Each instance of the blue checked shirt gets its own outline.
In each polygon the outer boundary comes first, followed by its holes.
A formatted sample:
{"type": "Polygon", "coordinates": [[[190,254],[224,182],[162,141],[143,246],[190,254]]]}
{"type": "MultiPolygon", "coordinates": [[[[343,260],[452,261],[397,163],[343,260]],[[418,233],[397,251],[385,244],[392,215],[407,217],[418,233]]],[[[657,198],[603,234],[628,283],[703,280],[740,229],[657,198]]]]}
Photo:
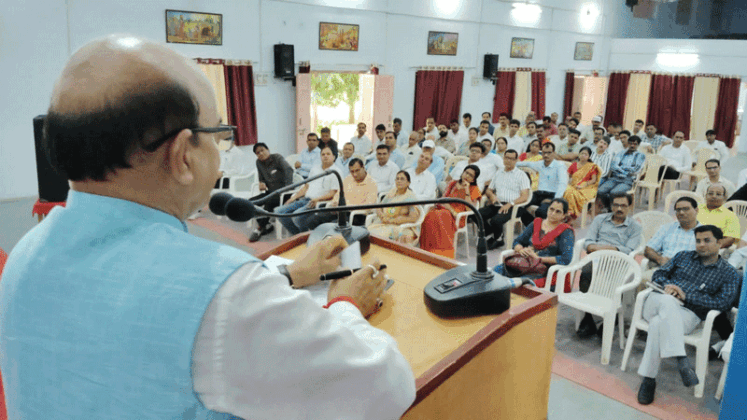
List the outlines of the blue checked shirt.
{"type": "Polygon", "coordinates": [[[684,306],[692,311],[704,321],[709,310],[717,310],[723,312],[729,310],[736,299],[738,285],[740,280],[738,272],[725,260],[719,257],[716,263],[704,266],[695,251],[681,251],[653,274],[652,281],[663,287],[668,284],[672,284],[681,288],[686,295],[684,306]]]}
{"type": "Polygon", "coordinates": [[[666,137],[658,134],[654,135],[653,139],[644,134],[641,138],[641,142],[645,142],[650,143],[653,148],[655,153],[664,141],[670,140],[666,137]]]}
{"type": "Polygon", "coordinates": [[[645,161],[645,156],[643,153],[636,151],[631,153],[626,150],[626,151],[618,153],[613,160],[610,169],[609,177],[615,179],[632,183],[642,168],[645,161]]]}
{"type": "MultiPolygon", "coordinates": [[[[681,227],[679,222],[675,222],[662,226],[650,240],[646,245],[664,257],[671,258],[681,251],[691,251],[695,250],[695,242],[694,227],[687,232],[681,227]]],[[[701,225],[698,222],[696,227],[701,225]]]]}

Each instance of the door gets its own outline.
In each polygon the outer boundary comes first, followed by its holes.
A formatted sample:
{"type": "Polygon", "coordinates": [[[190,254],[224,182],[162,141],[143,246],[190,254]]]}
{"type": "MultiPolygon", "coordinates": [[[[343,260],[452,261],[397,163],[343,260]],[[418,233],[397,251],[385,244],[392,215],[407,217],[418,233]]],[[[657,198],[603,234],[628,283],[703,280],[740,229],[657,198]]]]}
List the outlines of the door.
{"type": "Polygon", "coordinates": [[[394,82],[394,77],[390,75],[376,75],[375,78],[373,97],[373,102],[374,106],[373,111],[373,125],[374,127],[379,124],[383,124],[387,127],[387,131],[392,131],[394,82]]]}
{"type": "Polygon", "coordinates": [[[296,154],[307,148],[306,141],[306,136],[312,131],[311,126],[311,74],[296,74],[296,154]]]}

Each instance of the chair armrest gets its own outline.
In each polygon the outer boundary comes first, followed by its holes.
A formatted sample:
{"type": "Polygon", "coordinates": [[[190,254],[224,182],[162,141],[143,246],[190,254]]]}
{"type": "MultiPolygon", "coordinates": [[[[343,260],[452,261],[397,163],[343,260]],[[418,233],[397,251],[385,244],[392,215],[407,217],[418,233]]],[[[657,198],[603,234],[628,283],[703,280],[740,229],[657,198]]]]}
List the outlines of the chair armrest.
{"type": "Polygon", "coordinates": [[[372,213],[367,215],[365,221],[365,226],[369,226],[372,224],[375,217],[375,214],[372,213]]]}
{"type": "Polygon", "coordinates": [[[711,336],[712,329],[713,327],[713,323],[715,319],[721,312],[716,310],[710,310],[708,313],[704,322],[703,330],[703,334],[707,337],[711,336]]]}
{"type": "Polygon", "coordinates": [[[639,272],[634,275],[632,280],[625,284],[620,286],[615,289],[615,296],[618,300],[623,293],[628,292],[635,289],[639,286],[641,281],[641,276],[639,272]]]}
{"type": "Polygon", "coordinates": [[[642,256],[645,249],[645,245],[642,245],[628,253],[629,256],[633,258],[637,255],[641,254],[642,256]]]}
{"type": "Polygon", "coordinates": [[[585,241],[585,239],[578,239],[574,244],[573,254],[571,262],[571,264],[580,260],[581,258],[581,253],[586,250],[585,249],[583,245],[585,241]]]}
{"type": "Polygon", "coordinates": [[[455,221],[455,226],[456,224],[457,228],[461,225],[461,221],[469,216],[475,214],[471,210],[457,213],[455,221]]]}

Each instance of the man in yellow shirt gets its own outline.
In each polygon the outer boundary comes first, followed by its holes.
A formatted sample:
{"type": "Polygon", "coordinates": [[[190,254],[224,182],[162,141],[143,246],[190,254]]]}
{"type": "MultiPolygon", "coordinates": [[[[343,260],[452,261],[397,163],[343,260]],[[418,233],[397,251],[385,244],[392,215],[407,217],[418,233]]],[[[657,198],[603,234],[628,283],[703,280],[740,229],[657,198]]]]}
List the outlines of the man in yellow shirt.
{"type": "Polygon", "coordinates": [[[702,225],[713,225],[721,229],[725,235],[721,243],[721,248],[729,248],[734,242],[739,240],[741,230],[739,221],[736,215],[728,209],[723,206],[726,199],[726,190],[722,183],[714,183],[707,189],[706,198],[706,203],[701,205],[699,208],[697,219],[702,225]]]}
{"type": "MultiPolygon", "coordinates": [[[[352,158],[348,164],[350,173],[343,181],[346,205],[352,205],[375,204],[378,198],[378,188],[374,179],[368,175],[361,159],[357,158],[352,158]]],[[[337,219],[337,213],[319,213],[310,216],[308,224],[312,229],[320,224],[331,222],[337,219]]],[[[365,224],[365,215],[356,215],[352,223],[361,226],[365,224]]],[[[328,206],[331,207],[337,206],[339,201],[339,191],[332,199],[328,206]]]]}

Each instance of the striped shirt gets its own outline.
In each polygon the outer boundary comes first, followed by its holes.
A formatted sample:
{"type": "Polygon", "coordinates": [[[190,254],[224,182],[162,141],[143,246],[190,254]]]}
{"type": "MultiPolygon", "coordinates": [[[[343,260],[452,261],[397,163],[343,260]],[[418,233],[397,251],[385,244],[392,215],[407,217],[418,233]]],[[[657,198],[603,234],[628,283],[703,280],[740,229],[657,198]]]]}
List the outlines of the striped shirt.
{"type": "Polygon", "coordinates": [[[590,158],[592,162],[599,166],[602,172],[600,176],[600,179],[607,176],[609,172],[614,155],[609,150],[605,150],[605,152],[600,155],[595,151],[592,154],[590,158]]]}
{"type": "Polygon", "coordinates": [[[488,188],[495,192],[499,202],[504,203],[512,202],[519,198],[523,190],[528,190],[531,185],[529,178],[525,172],[516,167],[512,171],[507,171],[504,169],[497,172],[494,176],[488,188]]]}
{"type": "MultiPolygon", "coordinates": [[[[655,235],[649,241],[646,245],[653,250],[667,258],[671,258],[679,252],[684,251],[691,251],[695,250],[695,241],[694,228],[686,231],[681,226],[679,222],[673,222],[659,228],[655,235]]],[[[698,222],[696,227],[701,225],[698,222]]]]}

